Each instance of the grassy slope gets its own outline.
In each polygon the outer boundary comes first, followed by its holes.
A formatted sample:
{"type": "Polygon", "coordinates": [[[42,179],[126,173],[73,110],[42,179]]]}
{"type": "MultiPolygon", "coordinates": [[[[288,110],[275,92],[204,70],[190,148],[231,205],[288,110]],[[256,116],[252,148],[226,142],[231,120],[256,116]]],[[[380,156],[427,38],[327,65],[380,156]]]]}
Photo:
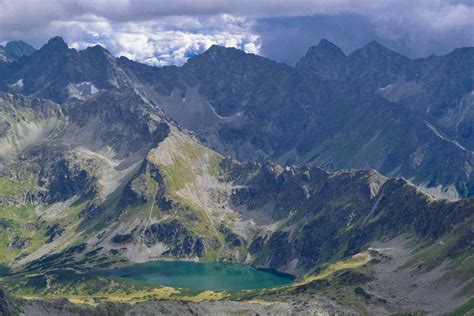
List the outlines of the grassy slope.
{"type": "Polygon", "coordinates": [[[58,298],[63,297],[68,298],[73,302],[90,304],[94,305],[103,301],[137,302],[145,300],[158,299],[175,299],[191,301],[226,300],[247,300],[268,297],[272,295],[287,294],[293,293],[302,287],[314,282],[328,279],[338,272],[353,269],[357,269],[369,263],[370,258],[368,254],[362,253],[345,260],[329,265],[317,274],[308,276],[288,285],[261,290],[246,290],[233,292],[223,291],[205,291],[153,286],[137,281],[112,277],[94,276],[71,270],[58,270],[49,272],[43,275],[34,273],[14,275],[0,280],[0,285],[15,295],[27,298],[38,297],[58,298]]]}

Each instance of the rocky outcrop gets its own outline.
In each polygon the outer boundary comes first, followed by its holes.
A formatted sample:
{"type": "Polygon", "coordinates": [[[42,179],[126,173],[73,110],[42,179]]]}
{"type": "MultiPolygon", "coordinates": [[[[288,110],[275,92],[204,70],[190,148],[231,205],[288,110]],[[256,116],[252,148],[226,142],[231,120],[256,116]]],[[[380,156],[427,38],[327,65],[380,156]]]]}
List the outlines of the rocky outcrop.
{"type": "Polygon", "coordinates": [[[207,302],[189,302],[173,300],[142,302],[133,304],[110,302],[100,304],[94,307],[85,305],[79,305],[73,304],[67,300],[20,300],[18,308],[21,312],[27,315],[46,316],[80,316],[139,315],[237,315],[291,315],[303,313],[308,313],[322,315],[344,314],[345,315],[357,315],[354,311],[337,304],[328,299],[321,296],[313,295],[300,295],[298,296],[285,296],[270,301],[252,302],[227,301],[207,302]]]}
{"type": "Polygon", "coordinates": [[[46,242],[46,243],[50,243],[54,241],[55,239],[59,237],[63,234],[64,230],[60,225],[56,223],[57,224],[52,224],[47,226],[46,228],[45,237],[47,237],[46,242]]]}
{"type": "Polygon", "coordinates": [[[186,227],[177,220],[171,220],[173,221],[162,223],[156,223],[149,226],[145,232],[145,243],[150,246],[157,242],[160,242],[168,245],[171,248],[163,254],[179,258],[182,257],[191,257],[195,255],[198,257],[202,257],[205,252],[205,246],[202,238],[193,236],[186,227]]]}
{"type": "Polygon", "coordinates": [[[48,187],[49,188],[49,192],[45,200],[49,203],[52,203],[60,201],[64,201],[78,194],[86,194],[94,191],[95,179],[88,171],[73,163],[65,159],[61,159],[53,169],[54,171],[53,176],[48,187]]]}
{"type": "Polygon", "coordinates": [[[9,248],[23,249],[28,247],[28,241],[23,239],[18,236],[16,236],[10,239],[10,243],[8,245],[9,248]]]}
{"type": "Polygon", "coordinates": [[[6,315],[4,316],[12,315],[16,310],[14,303],[13,303],[2,289],[0,289],[0,315],[6,315]]]}

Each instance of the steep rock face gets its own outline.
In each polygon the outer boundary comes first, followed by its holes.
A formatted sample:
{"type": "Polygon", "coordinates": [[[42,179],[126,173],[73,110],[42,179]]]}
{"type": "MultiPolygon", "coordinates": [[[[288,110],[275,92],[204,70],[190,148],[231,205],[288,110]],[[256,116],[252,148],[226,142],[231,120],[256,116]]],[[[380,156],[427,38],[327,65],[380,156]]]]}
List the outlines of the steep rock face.
{"type": "Polygon", "coordinates": [[[69,96],[68,85],[78,85],[88,83],[94,84],[96,90],[117,88],[120,84],[123,86],[126,79],[123,75],[121,70],[116,66],[116,59],[109,54],[105,49],[96,46],[80,52],[78,52],[74,49],[70,49],[61,37],[54,37],[48,41],[48,43],[30,55],[7,66],[2,77],[12,84],[21,80],[21,85],[17,90],[23,94],[39,96],[59,102],[64,102],[69,96]]]}
{"type": "Polygon", "coordinates": [[[0,289],[0,314],[3,315],[9,315],[14,312],[14,305],[7,296],[4,291],[0,289]]]}
{"type": "Polygon", "coordinates": [[[58,162],[54,167],[54,175],[48,187],[50,193],[47,197],[45,201],[50,203],[60,201],[65,201],[77,194],[87,193],[94,190],[95,179],[90,176],[86,170],[81,170],[79,166],[71,166],[68,161],[63,159],[58,162]]]}
{"type": "MultiPolygon", "coordinates": [[[[204,54],[191,59],[181,69],[174,67],[147,71],[146,78],[138,74],[144,70],[130,62],[123,65],[148,87],[147,94],[173,118],[188,128],[195,130],[208,145],[217,150],[241,160],[257,160],[272,159],[285,164],[313,163],[331,171],[343,168],[374,168],[388,175],[401,175],[427,187],[443,186],[444,190],[453,189],[463,196],[472,195],[472,150],[464,146],[469,142],[458,143],[453,134],[440,125],[441,121],[459,122],[458,131],[463,128],[462,137],[470,137],[468,124],[472,121],[469,108],[470,100],[465,71],[460,68],[452,71],[460,75],[456,82],[457,92],[449,87],[454,85],[439,79],[438,83],[449,89],[453,101],[462,98],[445,117],[439,120],[425,114],[426,104],[433,104],[433,99],[421,101],[421,95],[431,95],[431,89],[410,88],[413,81],[424,85],[425,79],[421,78],[435,69],[425,70],[430,60],[411,60],[374,42],[346,56],[333,44],[323,40],[319,45],[310,49],[305,57],[294,68],[230,49],[214,47],[204,54]],[[188,98],[198,108],[204,124],[190,124],[188,98]],[[396,98],[397,93],[416,93],[410,96],[417,104],[396,98]],[[164,99],[157,94],[171,95],[164,99]],[[407,87],[396,88],[404,82],[407,87]]],[[[454,58],[448,55],[439,57],[444,66],[449,59],[462,60],[468,58],[460,53],[454,58]]],[[[440,103],[441,98],[433,96],[440,103]]]]}
{"type": "MultiPolygon", "coordinates": [[[[374,42],[372,42],[362,48],[355,51],[338,63],[339,67],[331,69],[330,75],[335,79],[346,84],[359,92],[374,94],[379,94],[390,101],[398,103],[423,117],[439,128],[451,138],[470,150],[473,150],[472,143],[473,139],[470,135],[469,127],[473,121],[472,111],[468,110],[466,104],[470,104],[474,78],[474,50],[470,48],[459,48],[448,54],[441,56],[433,55],[425,59],[411,60],[374,42]]],[[[307,55],[302,58],[296,67],[302,70],[311,72],[319,77],[328,77],[325,61],[314,59],[310,50],[307,55]]]]}
{"type": "Polygon", "coordinates": [[[302,69],[316,73],[319,77],[330,80],[338,79],[338,73],[343,65],[346,56],[337,46],[327,40],[323,39],[317,46],[311,46],[305,56],[298,61],[295,67],[299,69],[302,69]]]}
{"type": "Polygon", "coordinates": [[[215,45],[203,54],[190,59],[183,67],[182,72],[186,81],[193,85],[198,85],[200,93],[205,96],[218,114],[222,117],[227,117],[237,113],[248,100],[251,96],[253,91],[260,88],[264,83],[272,78],[279,78],[283,75],[292,71],[291,67],[251,54],[246,54],[239,50],[231,48],[229,49],[215,45]],[[245,76],[245,81],[240,79],[245,76]]]}
{"type": "Polygon", "coordinates": [[[173,245],[171,249],[164,253],[165,256],[170,255],[179,258],[183,257],[186,258],[195,256],[199,257],[203,257],[205,249],[204,244],[202,239],[191,235],[187,228],[176,219],[166,223],[156,223],[149,226],[145,232],[145,244],[151,246],[159,242],[170,245],[173,245]]]}
{"type": "MultiPolygon", "coordinates": [[[[354,254],[364,250],[371,241],[384,236],[392,238],[408,232],[423,240],[433,242],[451,232],[450,227],[456,227],[472,213],[472,200],[453,203],[434,201],[404,179],[388,179],[374,171],[344,171],[329,173],[317,167],[283,167],[270,163],[253,163],[241,164],[229,158],[225,159],[202,145],[189,134],[162,118],[160,113],[138,98],[130,97],[121,99],[119,94],[101,92],[82,101],[67,104],[62,114],[70,117],[60,127],[63,132],[50,132],[34,145],[19,151],[15,163],[28,165],[37,182],[23,188],[24,192],[38,192],[36,217],[29,217],[26,223],[15,223],[23,233],[12,232],[12,237],[27,240],[25,227],[40,232],[41,240],[32,239],[23,247],[13,247],[10,251],[21,256],[9,257],[7,263],[24,267],[28,270],[61,268],[66,266],[85,267],[91,264],[122,264],[129,261],[138,262],[159,258],[245,261],[258,266],[274,268],[301,275],[309,272],[322,263],[354,254]],[[94,127],[94,137],[84,133],[84,127],[94,127]],[[55,159],[51,159],[48,153],[56,152],[55,159]],[[70,142],[72,130],[77,136],[70,142]],[[90,124],[97,119],[103,124],[90,124]],[[101,109],[95,108],[101,99],[101,109]],[[124,124],[132,119],[133,124],[124,124]]],[[[465,249],[465,230],[459,229],[459,249],[465,249]]],[[[5,171],[13,171],[10,161],[3,166],[5,171]]],[[[16,110],[30,109],[27,101],[16,110]]]]}
{"type": "Polygon", "coordinates": [[[285,169],[272,165],[257,166],[253,164],[245,166],[227,160],[222,163],[230,170],[230,177],[243,186],[233,192],[232,198],[235,205],[245,205],[248,210],[256,216],[265,209],[277,228],[261,232],[253,241],[249,249],[250,253],[254,256],[255,264],[295,273],[302,273],[321,263],[358,253],[373,241],[382,238],[392,238],[405,234],[412,234],[425,241],[432,242],[448,234],[456,232],[458,242],[460,248],[470,231],[465,221],[472,224],[474,208],[472,199],[455,202],[435,201],[402,178],[387,179],[374,171],[343,171],[331,174],[313,167],[285,169]]]}
{"type": "Polygon", "coordinates": [[[326,40],[309,50],[295,68],[234,49],[213,46],[206,53],[192,58],[182,67],[157,68],[139,64],[124,58],[115,59],[102,47],[96,46],[79,52],[68,48],[61,38],[53,38],[37,52],[13,63],[0,65],[0,88],[7,91],[48,98],[61,103],[82,104],[83,108],[74,106],[69,116],[81,126],[87,115],[97,115],[106,120],[128,119],[134,124],[132,133],[129,126],[122,126],[102,136],[117,145],[124,142],[140,146],[150,139],[127,142],[126,136],[151,127],[140,121],[131,120],[136,107],[128,105],[145,102],[147,107],[159,108],[181,125],[196,132],[202,141],[223,154],[242,160],[260,160],[271,159],[283,164],[315,164],[332,171],[344,168],[374,168],[387,175],[403,176],[434,190],[448,191],[465,196],[472,195],[472,120],[472,67],[463,67],[472,64],[472,48],[462,48],[444,56],[435,56],[425,59],[411,60],[374,42],[346,56],[333,44],[326,40]],[[101,104],[113,105],[117,112],[107,112],[110,117],[103,116],[101,104]]]}

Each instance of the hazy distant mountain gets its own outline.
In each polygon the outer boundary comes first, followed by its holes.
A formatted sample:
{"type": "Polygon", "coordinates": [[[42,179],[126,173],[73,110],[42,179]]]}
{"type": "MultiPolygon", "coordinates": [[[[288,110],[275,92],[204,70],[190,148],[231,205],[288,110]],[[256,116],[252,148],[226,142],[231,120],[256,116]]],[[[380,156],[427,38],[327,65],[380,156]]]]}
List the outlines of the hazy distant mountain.
{"type": "Polygon", "coordinates": [[[27,56],[32,54],[35,50],[32,46],[22,41],[11,41],[7,43],[5,47],[1,46],[0,47],[0,61],[7,62],[15,61],[16,60],[23,56],[27,56]]]}
{"type": "Polygon", "coordinates": [[[442,186],[443,190],[456,191],[465,196],[473,194],[472,173],[473,160],[471,127],[474,120],[472,115],[472,48],[461,49],[445,56],[411,60],[374,42],[346,56],[333,44],[325,40],[308,51],[295,68],[237,50],[214,46],[202,55],[192,58],[182,67],[155,68],[135,63],[124,58],[116,59],[99,46],[79,52],[69,49],[61,38],[52,38],[49,43],[31,56],[9,66],[1,80],[8,90],[44,97],[63,103],[70,95],[69,85],[91,83],[95,89],[124,88],[137,89],[168,115],[184,127],[194,131],[213,148],[241,160],[261,160],[270,159],[286,164],[315,164],[332,171],[345,168],[374,168],[387,175],[401,175],[427,187],[442,186]]]}
{"type": "Polygon", "coordinates": [[[474,48],[459,48],[448,54],[441,56],[432,55],[428,58],[412,60],[388,49],[375,42],[371,43],[347,56],[341,55],[343,53],[324,54],[328,49],[327,41],[323,41],[317,46],[311,48],[308,52],[297,64],[297,68],[314,73],[321,77],[332,78],[346,83],[355,90],[380,95],[390,101],[400,104],[428,120],[454,141],[472,151],[474,138],[471,134],[472,124],[474,118],[472,109],[474,73],[474,48]]]}

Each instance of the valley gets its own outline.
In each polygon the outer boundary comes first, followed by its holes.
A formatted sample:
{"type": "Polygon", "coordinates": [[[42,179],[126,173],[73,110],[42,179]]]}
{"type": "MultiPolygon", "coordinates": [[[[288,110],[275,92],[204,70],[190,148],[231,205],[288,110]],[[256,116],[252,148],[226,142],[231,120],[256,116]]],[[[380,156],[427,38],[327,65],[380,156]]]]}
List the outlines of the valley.
{"type": "MultiPolygon", "coordinates": [[[[44,315],[68,311],[71,315],[144,313],[162,307],[162,313],[227,312],[235,308],[245,314],[263,314],[303,312],[362,314],[415,313],[439,314],[471,307],[473,294],[473,271],[474,201],[472,197],[472,154],[469,137],[463,139],[440,118],[419,115],[395,100],[386,87],[408,74],[395,72],[391,64],[415,63],[373,43],[347,56],[340,54],[333,44],[323,41],[293,67],[230,48],[213,46],[203,54],[192,58],[182,67],[152,67],[114,56],[98,45],[77,52],[57,36],[40,49],[12,61],[0,63],[0,286],[7,294],[0,295],[0,310],[13,314],[22,310],[43,310],[44,315]],[[348,84],[347,77],[355,80],[349,64],[367,62],[375,55],[381,66],[348,84]],[[378,78],[376,83],[364,79],[378,78]]],[[[439,57],[438,63],[450,58],[464,58],[469,49],[439,57]]],[[[397,87],[398,99],[410,100],[409,90],[397,87]]],[[[462,87],[456,94],[464,105],[469,87],[462,87]]],[[[460,129],[470,122],[468,112],[456,123],[460,129]]],[[[422,77],[429,60],[418,71],[422,77]]]]}

